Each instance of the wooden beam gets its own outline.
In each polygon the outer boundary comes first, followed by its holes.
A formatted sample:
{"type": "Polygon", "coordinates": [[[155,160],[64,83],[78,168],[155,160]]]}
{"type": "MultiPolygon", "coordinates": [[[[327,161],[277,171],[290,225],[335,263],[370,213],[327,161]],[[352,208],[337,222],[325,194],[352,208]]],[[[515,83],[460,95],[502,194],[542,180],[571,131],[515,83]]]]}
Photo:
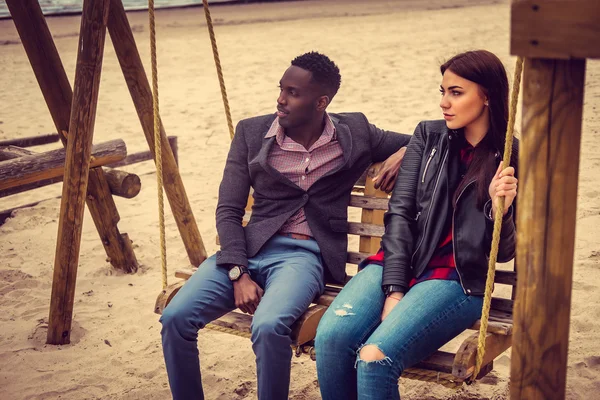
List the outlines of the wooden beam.
{"type": "Polygon", "coordinates": [[[48,344],[70,344],[70,338],[82,226],[88,180],[93,135],[99,88],[108,13],[110,0],[84,0],[82,14],[71,116],[69,126],[69,139],[67,145],[67,153],[55,259],[47,339],[48,344]]]}
{"type": "Polygon", "coordinates": [[[28,147],[46,144],[58,142],[60,139],[59,133],[49,133],[51,134],[40,135],[22,138],[9,139],[5,140],[0,140],[0,146],[9,146],[11,145],[21,147],[28,147]]]}
{"type": "MultiPolygon", "coordinates": [[[[62,177],[65,170],[65,160],[69,158],[64,148],[43,153],[38,153],[0,162],[0,191],[27,184],[57,177],[62,177]]],[[[126,158],[126,149],[125,144],[121,139],[118,139],[96,145],[90,151],[91,155],[85,161],[93,167],[104,165],[126,158]]]]}
{"type": "MultiPolygon", "coordinates": [[[[38,0],[7,0],[6,2],[19,35],[57,130],[60,133],[69,131],[71,108],[73,94],[71,87],[40,6],[38,0]]],[[[127,243],[121,243],[122,237],[117,225],[109,226],[97,222],[101,221],[107,213],[112,211],[111,205],[95,204],[95,207],[90,207],[90,211],[96,226],[107,230],[98,232],[101,238],[110,237],[109,245],[103,245],[107,255],[111,260],[134,258],[134,255],[121,255],[117,253],[122,249],[127,248],[127,243]]],[[[88,195],[98,199],[108,198],[109,192],[101,193],[92,192],[97,188],[106,187],[100,182],[90,182],[94,185],[88,185],[88,195]]],[[[59,135],[64,147],[67,143],[65,135],[59,135]]],[[[119,266],[123,269],[127,269],[127,266],[119,266]]]]}
{"type": "Polygon", "coordinates": [[[28,155],[35,154],[35,153],[26,149],[17,146],[11,145],[6,146],[0,146],[0,162],[17,158],[28,155]]]}
{"type": "MultiPolygon", "coordinates": [[[[141,189],[141,183],[138,175],[115,169],[106,168],[104,170],[103,177],[97,179],[105,179],[108,183],[109,189],[111,194],[117,196],[127,198],[135,197],[141,189]]],[[[60,176],[10,188],[11,189],[0,190],[0,198],[43,187],[62,182],[63,178],[62,173],[60,176]]],[[[93,196],[90,184],[88,184],[88,197],[93,196]]]]}
{"type": "MultiPolygon", "coordinates": [[[[108,25],[108,29],[119,61],[147,141],[151,152],[154,153],[153,108],[152,103],[152,94],[123,5],[121,0],[112,0],[108,25]]],[[[172,152],[167,140],[164,128],[161,123],[162,156],[164,188],[182,239],[192,266],[199,266],[207,257],[206,251],[186,194],[183,182],[180,175],[172,152]]]]}
{"type": "Polygon", "coordinates": [[[596,0],[513,0],[511,10],[511,54],[534,58],[553,58],[558,59],[581,58],[600,58],[600,1],[596,0]]]}
{"type": "MultiPolygon", "coordinates": [[[[361,214],[361,224],[364,227],[368,226],[364,224],[380,227],[372,232],[368,230],[358,230],[362,233],[359,239],[359,252],[364,252],[373,254],[377,253],[380,247],[381,237],[385,229],[383,225],[383,219],[385,212],[380,209],[369,209],[363,208],[361,214]]],[[[365,184],[365,189],[364,193],[365,197],[379,198],[387,200],[388,198],[388,194],[382,191],[375,189],[373,180],[372,179],[376,174],[381,166],[381,162],[370,166],[367,172],[367,178],[365,184]]]]}
{"type": "Polygon", "coordinates": [[[524,67],[523,122],[519,156],[519,178],[517,250],[518,281],[514,312],[514,336],[511,367],[510,399],[564,399],[565,393],[574,248],[579,161],[585,72],[585,60],[555,60],[527,59],[524,67]]]}
{"type": "MultiPolygon", "coordinates": [[[[477,352],[479,332],[475,332],[465,340],[461,345],[454,358],[453,369],[452,374],[461,379],[465,379],[473,375],[475,367],[475,363],[477,352]]],[[[505,351],[511,346],[512,336],[508,335],[499,335],[487,332],[485,339],[485,351],[482,365],[488,364],[505,351]]]]}

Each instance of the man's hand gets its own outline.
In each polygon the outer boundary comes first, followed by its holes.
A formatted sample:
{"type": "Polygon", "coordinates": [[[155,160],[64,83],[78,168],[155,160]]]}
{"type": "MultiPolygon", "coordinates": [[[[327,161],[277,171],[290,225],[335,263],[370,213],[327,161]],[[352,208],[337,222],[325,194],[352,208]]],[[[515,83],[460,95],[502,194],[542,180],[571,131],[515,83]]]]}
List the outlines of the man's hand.
{"type": "Polygon", "coordinates": [[[235,304],[241,311],[252,315],[254,314],[263,295],[264,291],[259,285],[252,280],[248,273],[244,273],[238,280],[233,282],[235,304]]]}
{"type": "Polygon", "coordinates": [[[375,189],[376,188],[389,193],[393,190],[400,167],[407,148],[402,146],[402,148],[385,160],[382,165],[377,175],[373,179],[375,189]]]}
{"type": "Polygon", "coordinates": [[[393,292],[386,298],[383,309],[381,317],[381,321],[383,322],[384,320],[389,314],[396,305],[400,302],[404,295],[403,293],[397,292],[393,292]]]}

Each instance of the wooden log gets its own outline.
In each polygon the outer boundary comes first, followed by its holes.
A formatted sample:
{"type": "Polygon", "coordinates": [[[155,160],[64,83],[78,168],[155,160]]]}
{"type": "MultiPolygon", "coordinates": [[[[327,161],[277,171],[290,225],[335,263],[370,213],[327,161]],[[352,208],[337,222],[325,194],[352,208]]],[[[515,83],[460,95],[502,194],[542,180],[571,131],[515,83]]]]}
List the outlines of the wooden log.
{"type": "Polygon", "coordinates": [[[40,135],[28,137],[11,139],[4,140],[0,140],[0,146],[9,146],[28,147],[41,145],[58,142],[60,139],[59,133],[49,133],[51,134],[40,135]]]}
{"type": "MultiPolygon", "coordinates": [[[[107,165],[112,168],[116,168],[133,164],[138,163],[145,161],[154,160],[154,155],[149,151],[145,151],[128,155],[125,159],[115,163],[107,165]]],[[[175,160],[178,165],[178,149],[177,136],[168,136],[169,144],[173,152],[175,160]]]]}
{"type": "Polygon", "coordinates": [[[327,307],[319,305],[311,305],[308,309],[294,324],[292,327],[292,331],[290,335],[293,341],[293,346],[299,346],[307,343],[315,339],[318,324],[327,309],[327,307]]]}
{"type": "Polygon", "coordinates": [[[26,149],[17,146],[11,145],[6,146],[0,146],[0,162],[8,160],[17,158],[28,155],[35,154],[35,153],[26,149]]]}
{"type": "Polygon", "coordinates": [[[517,268],[518,281],[514,312],[514,337],[511,366],[510,399],[564,399],[565,395],[575,231],[578,177],[585,71],[585,60],[569,60],[527,59],[524,67],[523,122],[519,159],[520,168],[517,225],[517,268]]]}
{"type": "Polygon", "coordinates": [[[551,58],[558,59],[581,58],[600,58],[600,2],[596,0],[513,0],[511,8],[511,54],[534,58],[551,58]]]}
{"type": "Polygon", "coordinates": [[[123,171],[112,169],[108,169],[104,174],[110,188],[110,192],[115,195],[126,198],[132,198],[139,194],[141,187],[141,181],[138,175],[133,174],[123,171]]]}
{"type": "MultiPolygon", "coordinates": [[[[111,4],[108,28],[114,47],[146,138],[151,152],[154,153],[154,139],[152,93],[135,42],[132,31],[130,26],[121,0],[111,0],[111,4]]],[[[173,154],[167,140],[164,128],[161,122],[162,158],[164,187],[171,209],[192,266],[198,266],[208,257],[199,231],[173,154]]]]}
{"type": "MultiPolygon", "coordinates": [[[[0,190],[3,190],[39,181],[58,177],[62,177],[65,170],[65,160],[68,159],[68,155],[64,148],[43,153],[39,153],[1,162],[0,165],[0,190]]],[[[95,145],[91,151],[91,157],[87,156],[86,163],[94,167],[105,165],[125,158],[126,154],[126,147],[124,142],[119,139],[95,145]]]]}
{"type": "Polygon", "coordinates": [[[82,13],[71,115],[70,119],[62,198],[57,241],[47,339],[48,344],[70,344],[70,338],[82,226],[88,182],[91,152],[106,30],[110,0],[84,0],[82,13]]]}
{"type": "MultiPolygon", "coordinates": [[[[129,198],[135,197],[141,189],[141,184],[139,176],[119,170],[108,169],[104,169],[103,178],[107,179],[110,192],[111,194],[122,197],[129,198]],[[126,177],[122,177],[121,174],[126,174],[126,177]],[[123,185],[122,181],[126,181],[125,185],[123,185]]],[[[43,187],[62,182],[64,177],[61,175],[56,177],[18,186],[3,190],[0,190],[0,198],[43,187]]],[[[88,183],[88,194],[90,191],[90,186],[88,183]]]]}
{"type": "MultiPolygon", "coordinates": [[[[38,0],[7,0],[6,2],[39,85],[55,125],[57,132],[62,133],[69,131],[72,98],[73,94],[71,87],[40,6],[38,0]]],[[[96,222],[96,227],[101,227],[110,231],[98,231],[100,237],[110,237],[120,241],[122,237],[117,226],[107,226],[96,222]]],[[[121,255],[114,253],[120,249],[128,248],[123,242],[117,246],[104,246],[107,256],[112,260],[135,257],[132,255],[121,255]]],[[[104,214],[109,213],[112,209],[110,205],[90,208],[91,214],[95,222],[101,220],[104,214]]],[[[94,182],[94,185],[88,185],[88,194],[95,198],[106,199],[109,193],[96,193],[91,191],[95,188],[106,187],[99,182],[94,182]]],[[[57,135],[66,147],[66,135],[57,135]]]]}

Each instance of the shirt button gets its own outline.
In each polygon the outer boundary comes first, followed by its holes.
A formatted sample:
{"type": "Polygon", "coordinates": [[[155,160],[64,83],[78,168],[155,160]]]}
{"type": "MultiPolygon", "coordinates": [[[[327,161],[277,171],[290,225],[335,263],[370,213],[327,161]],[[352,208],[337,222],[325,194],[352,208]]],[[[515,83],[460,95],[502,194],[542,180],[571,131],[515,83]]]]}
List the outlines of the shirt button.
{"type": "Polygon", "coordinates": [[[301,179],[304,180],[306,179],[306,176],[302,176],[301,179]]]}
{"type": "Polygon", "coordinates": [[[468,295],[469,294],[470,296],[471,292],[471,289],[467,289],[466,291],[468,295]]]}
{"type": "Polygon", "coordinates": [[[304,200],[308,200],[309,196],[308,194],[304,194],[303,197],[304,200]]]}
{"type": "Polygon", "coordinates": [[[305,160],[307,162],[311,161],[309,160],[311,159],[307,157],[305,160]]]}

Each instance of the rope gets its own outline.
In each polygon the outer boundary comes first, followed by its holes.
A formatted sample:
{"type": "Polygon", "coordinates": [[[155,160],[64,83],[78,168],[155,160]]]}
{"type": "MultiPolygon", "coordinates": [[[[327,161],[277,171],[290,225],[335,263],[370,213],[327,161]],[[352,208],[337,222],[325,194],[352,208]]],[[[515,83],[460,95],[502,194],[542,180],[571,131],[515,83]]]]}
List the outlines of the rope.
{"type": "Polygon", "coordinates": [[[225,112],[230,135],[230,139],[233,139],[234,134],[234,130],[232,122],[231,113],[226,90],[219,54],[210,11],[209,9],[208,0],[203,0],[203,4],[210,38],[216,70],[218,76],[222,97],[225,112]]]}
{"type": "Polygon", "coordinates": [[[152,66],[152,83],[153,105],[153,119],[155,160],[156,168],[158,200],[158,208],[160,239],[161,265],[162,269],[162,281],[163,289],[167,287],[167,270],[166,251],[165,232],[164,209],[163,184],[162,153],[162,139],[160,129],[158,86],[157,55],[156,54],[156,36],[155,19],[154,0],[148,0],[149,21],[150,29],[151,60],[152,66]]]}
{"type": "MultiPolygon", "coordinates": [[[[504,208],[504,198],[500,197],[497,206],[497,212],[495,216],[492,242],[489,260],[486,287],[480,323],[475,370],[469,380],[474,381],[479,373],[483,363],[483,358],[485,354],[485,339],[487,331],[494,281],[496,263],[499,245],[501,228],[504,208]]],[[[509,166],[512,150],[513,137],[516,113],[523,66],[523,58],[518,56],[515,68],[510,107],[508,124],[505,141],[504,156],[502,164],[502,170],[509,166]]]]}

